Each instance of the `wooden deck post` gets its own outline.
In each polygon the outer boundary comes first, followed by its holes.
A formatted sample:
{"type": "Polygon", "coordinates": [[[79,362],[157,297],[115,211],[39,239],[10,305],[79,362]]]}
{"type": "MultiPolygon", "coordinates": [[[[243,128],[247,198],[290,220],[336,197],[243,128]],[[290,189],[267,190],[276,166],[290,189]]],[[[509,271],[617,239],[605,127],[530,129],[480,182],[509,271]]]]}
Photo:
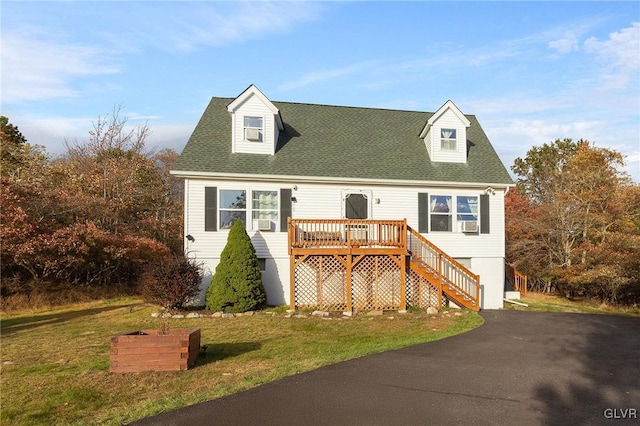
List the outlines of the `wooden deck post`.
{"type": "Polygon", "coordinates": [[[295,255],[291,254],[290,257],[290,309],[295,309],[295,272],[296,266],[295,255]]]}
{"type": "Polygon", "coordinates": [[[407,261],[406,263],[406,255],[401,255],[400,257],[405,259],[405,261],[400,261],[400,280],[401,278],[400,287],[400,310],[407,310],[407,303],[406,280],[406,269],[407,261]]]}
{"type": "Polygon", "coordinates": [[[353,259],[353,255],[350,253],[346,255],[346,276],[345,285],[346,307],[346,312],[353,312],[352,303],[352,275],[353,259]]]}

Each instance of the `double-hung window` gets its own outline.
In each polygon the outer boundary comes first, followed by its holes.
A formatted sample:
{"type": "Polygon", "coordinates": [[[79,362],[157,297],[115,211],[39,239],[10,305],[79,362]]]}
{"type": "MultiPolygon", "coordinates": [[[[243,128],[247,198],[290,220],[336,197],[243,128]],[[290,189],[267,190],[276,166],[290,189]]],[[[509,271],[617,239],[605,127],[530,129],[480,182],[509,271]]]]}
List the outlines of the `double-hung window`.
{"type": "Polygon", "coordinates": [[[265,230],[273,230],[278,220],[278,191],[252,191],[252,216],[254,229],[265,230]]]}
{"type": "Polygon", "coordinates": [[[457,147],[456,129],[450,129],[443,128],[441,131],[441,150],[451,150],[456,151],[457,147]]]}
{"type": "Polygon", "coordinates": [[[228,229],[232,227],[235,222],[239,219],[246,225],[246,214],[247,210],[246,205],[246,190],[220,190],[220,204],[219,208],[220,222],[220,229],[228,229]]]}
{"type": "Polygon", "coordinates": [[[244,136],[246,140],[256,142],[263,142],[263,117],[255,116],[244,116],[244,136]]]}
{"type": "Polygon", "coordinates": [[[453,213],[452,196],[444,195],[432,195],[430,198],[429,211],[430,209],[430,227],[432,231],[451,232],[452,228],[453,219],[452,217],[453,213]]]}
{"type": "Polygon", "coordinates": [[[420,233],[433,232],[456,232],[474,235],[490,233],[490,202],[489,195],[484,194],[467,196],[463,195],[458,196],[441,194],[418,193],[418,229],[420,233]]]}
{"type": "Polygon", "coordinates": [[[470,221],[478,221],[478,196],[457,196],[457,219],[459,222],[470,221]]]}

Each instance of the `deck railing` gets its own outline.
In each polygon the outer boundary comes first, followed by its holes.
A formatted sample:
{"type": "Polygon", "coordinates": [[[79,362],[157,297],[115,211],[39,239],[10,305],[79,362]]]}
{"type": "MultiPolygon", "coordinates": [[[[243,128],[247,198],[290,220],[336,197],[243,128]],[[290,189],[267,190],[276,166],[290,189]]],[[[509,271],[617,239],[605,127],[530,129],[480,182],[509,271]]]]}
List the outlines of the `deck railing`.
{"type": "MultiPolygon", "coordinates": [[[[397,255],[407,254],[417,262],[416,266],[428,273],[433,283],[453,301],[464,306],[477,310],[480,304],[480,291],[479,276],[474,274],[461,264],[406,224],[406,220],[370,220],[348,219],[294,219],[288,218],[288,234],[289,250],[291,255],[355,253],[363,255],[383,255],[393,253],[397,255]]],[[[292,266],[292,277],[295,266],[292,266]]]]}
{"type": "Polygon", "coordinates": [[[425,238],[420,233],[409,227],[408,240],[408,251],[427,271],[435,276],[440,280],[443,287],[443,291],[448,294],[460,296],[461,301],[464,305],[478,309],[479,305],[480,285],[480,280],[478,275],[474,274],[464,266],[425,238]]]}
{"type": "Polygon", "coordinates": [[[332,219],[289,219],[289,248],[316,248],[339,247],[352,249],[361,247],[374,248],[406,248],[406,221],[382,220],[332,219]]]}
{"type": "Polygon", "coordinates": [[[513,285],[514,290],[520,292],[521,296],[527,296],[527,276],[523,274],[519,271],[511,264],[505,263],[505,274],[510,283],[513,285]]]}

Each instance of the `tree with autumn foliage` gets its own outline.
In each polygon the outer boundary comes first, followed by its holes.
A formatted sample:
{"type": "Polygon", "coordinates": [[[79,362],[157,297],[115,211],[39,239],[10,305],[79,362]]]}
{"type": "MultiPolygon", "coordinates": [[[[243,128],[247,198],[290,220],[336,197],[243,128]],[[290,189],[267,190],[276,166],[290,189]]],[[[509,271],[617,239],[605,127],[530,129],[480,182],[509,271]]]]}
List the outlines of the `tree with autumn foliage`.
{"type": "Polygon", "coordinates": [[[529,150],[525,158],[517,158],[512,169],[518,178],[516,191],[509,192],[505,201],[507,242],[507,258],[528,275],[532,288],[548,292],[555,291],[568,297],[586,297],[614,303],[636,304],[640,296],[640,232],[640,188],[621,170],[625,163],[622,155],[616,151],[597,147],[589,141],[564,139],[529,150]]]}
{"type": "Polygon", "coordinates": [[[150,131],[146,125],[131,129],[126,126],[127,120],[120,117],[120,108],[115,108],[112,114],[105,118],[99,117],[89,134],[89,140],[68,142],[65,155],[49,160],[42,149],[31,147],[14,126],[9,125],[8,119],[2,121],[2,192],[0,196],[2,228],[2,294],[26,292],[63,283],[97,286],[123,286],[134,290],[145,264],[171,258],[172,253],[182,255],[182,202],[181,187],[167,171],[178,156],[172,149],[156,153],[145,151],[145,141],[150,131]]]}

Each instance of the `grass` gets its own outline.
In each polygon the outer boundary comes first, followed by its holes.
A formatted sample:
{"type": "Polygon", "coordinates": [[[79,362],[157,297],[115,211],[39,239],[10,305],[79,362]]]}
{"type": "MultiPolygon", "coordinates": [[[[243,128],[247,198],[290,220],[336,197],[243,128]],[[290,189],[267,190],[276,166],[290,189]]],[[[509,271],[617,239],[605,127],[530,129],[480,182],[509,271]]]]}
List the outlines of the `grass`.
{"type": "Polygon", "coordinates": [[[208,347],[193,369],[180,372],[155,372],[116,374],[109,372],[110,337],[116,334],[146,328],[158,328],[159,322],[150,315],[158,308],[131,297],[98,302],[79,304],[43,311],[26,310],[1,314],[1,402],[0,423],[9,425],[36,424],[121,424],[162,412],[230,394],[287,376],[314,369],[321,366],[377,352],[440,339],[467,331],[480,325],[483,318],[469,311],[447,312],[431,316],[418,312],[406,314],[389,313],[376,317],[358,315],[351,318],[334,317],[330,320],[310,316],[306,318],[286,318],[283,307],[249,316],[230,318],[201,318],[172,320],[171,327],[201,327],[202,343],[208,347]]]}
{"type": "Polygon", "coordinates": [[[575,313],[604,314],[632,316],[640,316],[640,307],[622,307],[614,306],[599,302],[593,302],[570,300],[565,298],[547,294],[530,292],[527,296],[517,300],[528,305],[528,307],[523,307],[505,302],[504,309],[518,310],[552,312],[575,313]]]}

